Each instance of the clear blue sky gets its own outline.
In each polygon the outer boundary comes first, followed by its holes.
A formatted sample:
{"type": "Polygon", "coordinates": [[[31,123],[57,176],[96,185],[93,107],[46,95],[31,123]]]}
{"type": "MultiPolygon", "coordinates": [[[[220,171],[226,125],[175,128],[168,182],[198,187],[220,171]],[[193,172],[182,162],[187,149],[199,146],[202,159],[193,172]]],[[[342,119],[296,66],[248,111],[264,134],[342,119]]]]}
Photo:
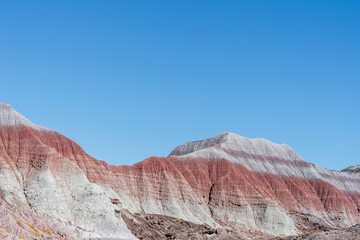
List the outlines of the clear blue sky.
{"type": "Polygon", "coordinates": [[[185,142],[209,138],[228,130],[247,137],[262,137],[278,143],[287,143],[308,161],[332,169],[340,169],[360,163],[359,151],[360,147],[360,1],[312,1],[101,1],[9,1],[0,2],[0,102],[8,103],[33,122],[54,129],[77,142],[92,156],[116,165],[133,164],[151,156],[167,156],[173,148],[185,142]]]}

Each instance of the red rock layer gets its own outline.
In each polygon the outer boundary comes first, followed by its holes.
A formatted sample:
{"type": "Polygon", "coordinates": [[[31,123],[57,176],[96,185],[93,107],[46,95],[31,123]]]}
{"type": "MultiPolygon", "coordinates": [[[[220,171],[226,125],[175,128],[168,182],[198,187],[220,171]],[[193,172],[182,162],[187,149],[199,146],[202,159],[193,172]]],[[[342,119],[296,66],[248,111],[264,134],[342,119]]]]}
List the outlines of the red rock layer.
{"type": "Polygon", "coordinates": [[[272,206],[276,203],[293,214],[306,214],[325,219],[335,226],[354,224],[359,221],[360,197],[360,192],[342,192],[332,185],[322,180],[280,176],[264,173],[254,173],[240,165],[232,163],[225,159],[216,159],[209,161],[201,159],[189,159],[185,161],[175,157],[162,158],[152,157],[132,166],[113,166],[97,160],[86,154],[81,147],[69,139],[54,131],[38,131],[28,127],[0,127],[0,169],[19,169],[25,183],[33,177],[44,166],[50,164],[56,173],[56,164],[68,159],[77,164],[84,172],[90,181],[104,186],[113,188],[119,195],[126,195],[142,204],[150,198],[160,201],[164,205],[171,199],[179,199],[188,205],[208,206],[214,219],[220,222],[232,223],[232,219],[225,217],[234,209],[244,206],[272,206]]]}
{"type": "MultiPolygon", "coordinates": [[[[208,162],[200,159],[196,159],[184,161],[170,158],[157,158],[153,157],[146,160],[127,169],[126,175],[123,167],[112,168],[111,171],[118,179],[122,179],[122,183],[127,176],[135,176],[130,185],[136,185],[142,190],[139,192],[131,192],[138,198],[140,193],[151,190],[150,194],[161,199],[170,197],[171,189],[161,190],[161,183],[170,179],[180,181],[184,178],[198,198],[198,200],[206,199],[210,208],[215,211],[218,206],[227,206],[230,208],[247,204],[251,205],[266,204],[270,204],[270,200],[274,200],[281,206],[293,212],[306,212],[309,214],[323,215],[327,213],[335,214],[331,217],[337,224],[343,220],[348,216],[353,216],[355,221],[359,219],[360,197],[359,193],[352,193],[342,192],[329,183],[322,180],[285,177],[275,175],[260,173],[254,173],[249,171],[240,165],[236,165],[226,160],[215,160],[208,162]],[[145,174],[149,177],[156,176],[159,178],[153,182],[147,183],[145,189],[141,179],[145,174]]],[[[129,192],[128,185],[113,183],[104,183],[113,187],[119,192],[125,191],[129,192]]],[[[173,188],[177,184],[171,184],[173,188]]],[[[181,197],[186,199],[186,195],[181,197]]]]}

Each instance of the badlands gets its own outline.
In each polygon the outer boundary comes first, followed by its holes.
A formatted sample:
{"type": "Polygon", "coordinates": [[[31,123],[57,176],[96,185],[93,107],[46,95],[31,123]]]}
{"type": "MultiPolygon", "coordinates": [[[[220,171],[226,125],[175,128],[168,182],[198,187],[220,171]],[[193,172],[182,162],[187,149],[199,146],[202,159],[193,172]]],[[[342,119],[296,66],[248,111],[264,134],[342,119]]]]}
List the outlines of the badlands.
{"type": "Polygon", "coordinates": [[[34,124],[7,104],[0,104],[0,239],[184,239],[360,239],[359,229],[360,217],[360,166],[353,166],[340,171],[329,170],[305,161],[287,145],[273,143],[264,139],[249,139],[230,132],[223,133],[213,138],[184,144],[175,148],[167,157],[151,157],[131,166],[113,166],[89,156],[79,145],[57,132],[34,124]]]}

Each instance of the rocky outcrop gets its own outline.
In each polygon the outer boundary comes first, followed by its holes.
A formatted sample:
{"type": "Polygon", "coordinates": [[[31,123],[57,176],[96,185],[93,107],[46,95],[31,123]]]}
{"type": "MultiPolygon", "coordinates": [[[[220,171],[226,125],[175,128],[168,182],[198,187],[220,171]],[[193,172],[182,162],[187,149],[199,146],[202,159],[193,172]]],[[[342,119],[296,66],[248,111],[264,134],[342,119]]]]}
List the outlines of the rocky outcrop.
{"type": "MultiPolygon", "coordinates": [[[[332,171],[307,162],[286,145],[273,143],[264,139],[248,139],[232,133],[224,133],[210,139],[185,144],[178,147],[167,157],[151,157],[132,166],[113,166],[97,160],[87,154],[75,143],[57,132],[33,124],[8,105],[0,104],[0,197],[10,206],[33,211],[78,237],[83,239],[96,238],[110,238],[135,239],[133,223],[130,227],[128,219],[138,213],[142,216],[167,216],[164,221],[172,218],[215,229],[241,229],[252,232],[254,236],[283,235],[292,235],[311,230],[316,226],[335,228],[349,227],[359,222],[360,196],[360,175],[355,171],[332,171]]],[[[135,221],[141,222],[144,229],[148,228],[143,219],[131,218],[135,221]]]]}
{"type": "MultiPolygon", "coordinates": [[[[205,239],[210,240],[228,240],[247,239],[250,235],[250,239],[256,236],[256,233],[252,232],[247,232],[235,231],[230,228],[213,228],[205,224],[197,224],[177,218],[162,215],[150,214],[138,214],[133,215],[127,212],[124,217],[124,218],[134,235],[140,239],[181,239],[200,240],[205,239]]],[[[260,236],[264,236],[262,233],[260,236]]]]}

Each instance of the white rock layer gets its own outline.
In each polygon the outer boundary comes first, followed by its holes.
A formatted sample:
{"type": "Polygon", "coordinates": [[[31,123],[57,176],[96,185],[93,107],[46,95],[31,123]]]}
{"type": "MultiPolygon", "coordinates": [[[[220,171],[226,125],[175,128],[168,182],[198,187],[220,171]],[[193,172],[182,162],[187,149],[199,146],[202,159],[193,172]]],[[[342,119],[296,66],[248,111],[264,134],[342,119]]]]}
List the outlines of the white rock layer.
{"type": "Polygon", "coordinates": [[[25,126],[30,127],[34,129],[42,131],[46,130],[50,130],[48,128],[34,124],[15,110],[8,104],[0,103],[0,126],[25,126]]]}

